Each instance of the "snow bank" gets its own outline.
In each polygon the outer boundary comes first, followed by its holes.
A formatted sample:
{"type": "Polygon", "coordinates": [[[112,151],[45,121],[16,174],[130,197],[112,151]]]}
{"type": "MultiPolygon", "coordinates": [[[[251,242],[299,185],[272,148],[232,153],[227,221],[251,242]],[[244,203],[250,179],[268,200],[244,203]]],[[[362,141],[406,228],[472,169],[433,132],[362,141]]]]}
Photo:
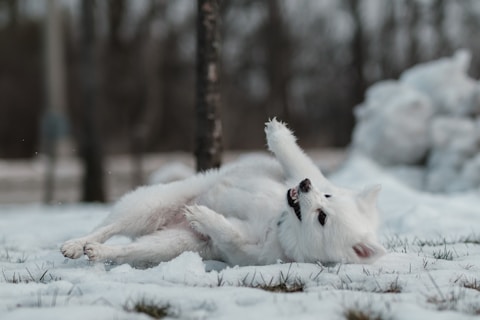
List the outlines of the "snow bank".
{"type": "Polygon", "coordinates": [[[373,86],[367,93],[367,101],[355,111],[358,123],[353,136],[353,142],[355,146],[382,164],[414,164],[421,160],[428,151],[429,143],[429,132],[425,124],[432,119],[434,109],[430,100],[423,94],[404,84],[393,81],[385,81],[373,86]]]}
{"type": "Polygon", "coordinates": [[[357,124],[353,134],[352,143],[354,152],[361,153],[390,168],[398,173],[398,167],[405,166],[414,169],[421,168],[421,178],[414,184],[423,189],[434,192],[456,192],[480,187],[480,156],[480,83],[466,75],[471,58],[467,51],[459,51],[452,57],[422,64],[404,72],[398,81],[390,80],[375,84],[367,92],[365,102],[355,109],[357,124]]]}
{"type": "Polygon", "coordinates": [[[468,68],[471,61],[471,55],[468,51],[460,50],[451,58],[443,58],[439,60],[422,64],[404,72],[400,78],[401,82],[425,94],[430,98],[438,113],[459,116],[468,116],[480,113],[480,106],[479,83],[467,75],[468,68]]]}

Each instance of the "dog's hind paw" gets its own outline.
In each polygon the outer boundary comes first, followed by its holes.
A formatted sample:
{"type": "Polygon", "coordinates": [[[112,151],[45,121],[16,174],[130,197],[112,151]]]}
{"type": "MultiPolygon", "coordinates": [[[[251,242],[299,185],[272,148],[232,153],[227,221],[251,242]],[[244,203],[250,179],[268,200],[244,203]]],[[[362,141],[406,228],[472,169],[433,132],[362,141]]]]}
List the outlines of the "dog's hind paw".
{"type": "Polygon", "coordinates": [[[195,205],[193,206],[185,206],[184,210],[184,214],[186,219],[189,223],[192,229],[202,235],[207,236],[209,235],[209,231],[211,227],[215,225],[215,222],[217,214],[211,210],[206,207],[202,206],[195,205]]]}
{"type": "Polygon", "coordinates": [[[87,255],[88,259],[91,261],[97,261],[104,260],[105,258],[104,252],[105,250],[103,249],[104,245],[94,242],[90,242],[85,245],[84,250],[85,255],[87,255]]]}
{"type": "Polygon", "coordinates": [[[186,220],[190,223],[191,229],[199,234],[208,238],[218,246],[224,247],[226,248],[232,245],[234,245],[236,249],[241,241],[243,243],[247,241],[241,239],[241,235],[235,227],[221,214],[205,206],[197,205],[192,206],[185,206],[184,213],[186,220]]]}
{"type": "Polygon", "coordinates": [[[200,233],[198,234],[206,235],[206,233],[203,227],[202,228],[202,224],[199,220],[198,210],[198,206],[185,206],[184,211],[184,215],[187,221],[189,222],[190,226],[194,231],[200,233]]]}
{"type": "Polygon", "coordinates": [[[84,242],[81,240],[74,239],[66,242],[61,246],[61,253],[66,257],[72,259],[77,259],[81,257],[84,253],[84,242]]]}

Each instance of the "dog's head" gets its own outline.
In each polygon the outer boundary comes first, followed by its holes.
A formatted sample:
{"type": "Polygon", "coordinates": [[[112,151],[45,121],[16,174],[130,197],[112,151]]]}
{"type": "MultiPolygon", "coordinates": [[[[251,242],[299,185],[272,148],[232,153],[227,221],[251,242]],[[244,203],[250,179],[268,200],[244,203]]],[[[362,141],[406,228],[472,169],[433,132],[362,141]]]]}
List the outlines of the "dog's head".
{"type": "Polygon", "coordinates": [[[309,179],[304,179],[296,186],[288,190],[286,196],[290,211],[284,213],[279,223],[279,234],[280,240],[288,256],[296,261],[311,262],[331,262],[366,263],[374,261],[385,253],[385,249],[377,240],[375,235],[378,224],[378,213],[376,205],[376,199],[381,187],[377,186],[358,192],[337,188],[332,188],[332,192],[320,192],[309,179]]]}

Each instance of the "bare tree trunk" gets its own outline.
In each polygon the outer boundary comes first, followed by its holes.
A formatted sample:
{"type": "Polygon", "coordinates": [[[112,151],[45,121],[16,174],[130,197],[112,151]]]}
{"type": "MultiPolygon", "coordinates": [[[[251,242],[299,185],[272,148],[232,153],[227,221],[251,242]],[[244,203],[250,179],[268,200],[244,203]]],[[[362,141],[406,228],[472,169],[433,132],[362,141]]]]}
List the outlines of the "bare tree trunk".
{"type": "Polygon", "coordinates": [[[351,44],[351,51],[352,57],[351,66],[354,77],[354,90],[353,94],[354,104],[358,104],[363,100],[366,87],[366,79],[363,71],[365,64],[365,52],[364,43],[363,26],[361,18],[360,5],[362,2],[358,0],[347,0],[347,7],[348,7],[354,23],[354,32],[351,44]]]}
{"type": "MultiPolygon", "coordinates": [[[[8,21],[8,28],[12,30],[15,29],[18,23],[19,13],[19,6],[18,8],[19,1],[17,0],[6,0],[3,2],[5,2],[8,8],[8,16],[9,14],[8,21]]],[[[49,6],[52,4],[46,4],[49,6]]]]}
{"type": "Polygon", "coordinates": [[[267,111],[269,116],[277,116],[285,121],[289,122],[288,91],[288,86],[290,78],[290,59],[291,55],[289,34],[283,19],[281,10],[282,10],[279,0],[268,0],[268,8],[269,16],[267,22],[266,34],[267,50],[267,58],[266,65],[270,88],[267,103],[267,111]]]}
{"type": "Polygon", "coordinates": [[[89,202],[103,202],[106,200],[104,188],[103,164],[103,160],[99,135],[99,131],[96,122],[96,101],[98,93],[97,88],[95,46],[95,30],[94,7],[94,0],[81,0],[81,16],[83,29],[82,38],[82,85],[83,95],[82,123],[83,127],[80,147],[84,165],[83,190],[82,201],[89,202]]]}
{"type": "Polygon", "coordinates": [[[143,112],[134,127],[131,139],[132,162],[133,166],[132,179],[133,185],[137,186],[144,183],[143,170],[143,156],[149,140],[152,136],[152,132],[158,127],[161,122],[163,107],[162,103],[163,87],[160,77],[161,70],[162,52],[160,41],[151,31],[151,25],[159,14],[163,20],[166,9],[166,2],[151,0],[149,8],[143,19],[140,21],[138,29],[136,33],[136,42],[141,44],[140,59],[144,62],[142,65],[143,84],[145,95],[143,112]]]}
{"type": "Polygon", "coordinates": [[[353,108],[364,100],[364,96],[367,85],[364,69],[366,63],[365,54],[365,43],[362,18],[361,13],[361,5],[364,1],[356,0],[346,0],[346,7],[348,12],[352,18],[353,22],[353,34],[350,45],[351,60],[348,68],[351,75],[351,98],[350,103],[341,113],[339,120],[337,129],[338,134],[335,137],[335,145],[343,145],[349,141],[351,137],[351,132],[354,126],[353,108]]]}
{"type": "Polygon", "coordinates": [[[195,153],[197,161],[197,171],[201,171],[221,166],[222,140],[222,129],[220,117],[220,110],[221,108],[219,84],[220,68],[220,50],[219,19],[220,15],[219,4],[219,0],[198,0],[197,35],[197,85],[196,126],[196,145],[195,153]]]}
{"type": "Polygon", "coordinates": [[[470,41],[470,35],[477,34],[478,30],[480,30],[480,22],[479,15],[475,10],[478,0],[470,0],[461,2],[463,15],[465,18],[465,25],[463,29],[466,37],[464,44],[467,48],[473,52],[472,59],[470,70],[471,75],[474,79],[478,79],[480,76],[480,58],[478,54],[480,51],[480,44],[476,41],[470,41]]]}
{"type": "Polygon", "coordinates": [[[420,10],[418,2],[419,1],[411,0],[406,1],[407,11],[409,13],[408,24],[408,35],[410,43],[409,42],[409,47],[407,59],[407,67],[409,67],[417,64],[420,60],[419,53],[419,43],[418,39],[419,37],[418,33],[420,20],[420,10]]]}
{"type": "Polygon", "coordinates": [[[382,72],[382,78],[385,79],[392,78],[396,77],[398,68],[397,69],[394,62],[397,57],[395,56],[396,52],[395,47],[396,38],[396,34],[397,28],[396,29],[395,8],[395,3],[392,1],[386,1],[382,4],[385,6],[385,13],[382,27],[380,31],[380,42],[382,45],[378,47],[380,57],[380,61],[382,72]]]}
{"type": "MultiPolygon", "coordinates": [[[[148,37],[145,36],[149,30],[143,18],[140,23],[141,27],[141,35],[136,33],[135,37],[132,41],[135,45],[131,43],[122,41],[122,27],[129,23],[127,15],[129,2],[125,0],[107,0],[108,24],[108,40],[106,50],[104,69],[107,84],[106,91],[111,93],[107,95],[109,103],[118,99],[119,92],[115,92],[114,86],[108,85],[114,83],[118,78],[126,79],[126,70],[132,76],[132,69],[130,65],[132,58],[141,63],[145,61],[144,57],[131,58],[139,51],[130,49],[141,46],[148,37]]],[[[127,120],[129,147],[131,158],[131,186],[134,188],[143,184],[143,154],[145,146],[144,136],[145,132],[142,119],[137,123],[133,123],[130,113],[124,117],[127,120]]],[[[136,69],[143,74],[143,68],[138,64],[136,69]]],[[[136,110],[142,111],[143,105],[137,105],[136,110]]],[[[147,16],[151,16],[148,11],[147,16]]],[[[142,74],[141,78],[145,78],[142,74]]],[[[143,80],[148,82],[148,79],[143,80]]]]}
{"type": "Polygon", "coordinates": [[[434,16],[434,22],[433,20],[434,27],[437,33],[437,46],[436,54],[439,56],[443,56],[449,53],[450,49],[450,45],[446,33],[444,25],[445,15],[446,6],[447,4],[445,0],[435,0],[432,5],[434,16]]]}
{"type": "Polygon", "coordinates": [[[108,0],[108,20],[109,30],[108,28],[110,46],[113,48],[118,48],[121,44],[120,33],[120,29],[122,25],[125,15],[127,7],[126,6],[125,0],[108,0]]]}
{"type": "Polygon", "coordinates": [[[46,169],[44,203],[49,203],[53,201],[55,185],[55,167],[57,159],[58,144],[60,140],[66,134],[66,120],[64,114],[64,110],[66,105],[65,88],[65,63],[63,49],[63,43],[61,13],[58,0],[49,0],[47,3],[47,14],[45,32],[45,61],[46,79],[45,83],[46,95],[46,109],[42,121],[42,144],[47,156],[47,167],[46,169]]]}

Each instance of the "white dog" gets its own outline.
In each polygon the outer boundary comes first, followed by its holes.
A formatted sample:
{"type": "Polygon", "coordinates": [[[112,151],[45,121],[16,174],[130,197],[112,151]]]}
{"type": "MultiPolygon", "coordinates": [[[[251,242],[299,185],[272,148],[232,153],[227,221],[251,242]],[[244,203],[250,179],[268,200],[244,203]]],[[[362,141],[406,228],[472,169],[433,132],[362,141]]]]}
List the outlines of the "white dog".
{"type": "Polygon", "coordinates": [[[225,166],[219,170],[213,170],[179,181],[167,184],[142,187],[126,195],[113,207],[113,211],[102,225],[89,235],[65,242],[60,249],[65,257],[76,259],[85,254],[92,261],[110,261],[136,265],[155,264],[172,259],[185,251],[196,251],[206,260],[221,260],[230,265],[262,265],[275,263],[280,260],[286,262],[336,262],[357,263],[372,262],[385,253],[385,249],[377,242],[375,233],[378,223],[376,200],[380,187],[375,187],[359,192],[340,188],[331,184],[299,147],[293,134],[284,124],[274,119],[267,123],[265,129],[268,146],[276,157],[252,156],[225,166]],[[132,243],[124,245],[107,245],[102,243],[114,235],[125,235],[135,239],[132,243]]]}

